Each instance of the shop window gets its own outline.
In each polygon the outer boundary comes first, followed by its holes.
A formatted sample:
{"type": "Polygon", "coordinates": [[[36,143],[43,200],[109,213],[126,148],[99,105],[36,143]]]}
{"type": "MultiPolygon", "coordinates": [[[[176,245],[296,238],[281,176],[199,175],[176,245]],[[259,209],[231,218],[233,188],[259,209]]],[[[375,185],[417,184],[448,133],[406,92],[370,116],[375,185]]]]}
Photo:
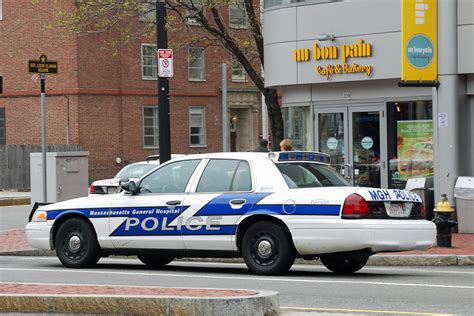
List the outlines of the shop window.
{"type": "Polygon", "coordinates": [[[157,67],[156,44],[142,44],[141,48],[142,68],[142,79],[147,80],[157,80],[157,67]]]}
{"type": "Polygon", "coordinates": [[[206,122],[205,115],[205,107],[201,106],[197,107],[198,106],[194,106],[189,108],[189,121],[190,141],[190,145],[194,147],[195,146],[206,146],[206,133],[205,122],[206,122]]]}
{"type": "Polygon", "coordinates": [[[205,81],[204,74],[204,69],[205,65],[204,60],[204,48],[200,47],[190,47],[188,51],[188,71],[189,71],[188,75],[190,81],[205,81]]]}
{"type": "Polygon", "coordinates": [[[6,143],[6,135],[5,116],[5,108],[0,108],[0,145],[5,145],[6,143]]]}
{"type": "Polygon", "coordinates": [[[310,106],[293,106],[289,107],[283,108],[283,116],[285,127],[284,129],[285,133],[285,138],[290,138],[293,142],[293,150],[311,150],[310,145],[310,131],[308,127],[311,126],[310,119],[310,106]]]}
{"type": "Polygon", "coordinates": [[[158,111],[158,107],[145,107],[143,110],[143,124],[144,132],[143,136],[144,138],[144,148],[159,148],[159,138],[158,111]]]}
{"type": "Polygon", "coordinates": [[[411,178],[433,176],[434,172],[433,157],[433,128],[432,105],[432,101],[411,101],[409,102],[391,102],[387,103],[388,116],[387,121],[388,148],[389,162],[389,188],[404,188],[408,179],[411,178]]]}

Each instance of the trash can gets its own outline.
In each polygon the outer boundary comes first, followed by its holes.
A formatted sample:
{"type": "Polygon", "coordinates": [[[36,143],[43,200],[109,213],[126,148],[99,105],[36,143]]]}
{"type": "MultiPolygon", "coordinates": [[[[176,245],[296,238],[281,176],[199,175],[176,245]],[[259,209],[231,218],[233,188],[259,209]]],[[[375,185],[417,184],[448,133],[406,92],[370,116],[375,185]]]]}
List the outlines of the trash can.
{"type": "Polygon", "coordinates": [[[412,178],[408,179],[406,184],[405,189],[413,192],[419,195],[421,198],[425,207],[426,215],[426,220],[432,220],[434,217],[433,209],[434,209],[434,177],[424,177],[422,178],[412,178]]]}
{"type": "Polygon", "coordinates": [[[458,229],[459,233],[474,233],[474,177],[458,177],[454,190],[454,196],[456,199],[456,207],[457,213],[458,229]]]}

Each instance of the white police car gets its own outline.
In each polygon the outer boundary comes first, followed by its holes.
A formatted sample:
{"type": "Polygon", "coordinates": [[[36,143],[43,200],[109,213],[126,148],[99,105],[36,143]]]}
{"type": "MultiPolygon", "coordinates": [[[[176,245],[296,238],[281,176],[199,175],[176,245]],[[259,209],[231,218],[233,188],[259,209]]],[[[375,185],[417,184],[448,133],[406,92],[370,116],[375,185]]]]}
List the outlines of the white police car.
{"type": "Polygon", "coordinates": [[[273,153],[223,153],[192,155],[170,161],[144,176],[136,183],[131,181],[121,185],[125,191],[120,194],[81,198],[44,206],[37,209],[26,227],[29,242],[35,248],[56,249],[57,256],[65,266],[76,268],[89,267],[97,263],[101,256],[112,254],[135,255],[145,264],[155,267],[166,265],[177,257],[243,257],[250,270],[257,274],[278,275],[288,271],[296,258],[319,258],[327,268],[337,273],[350,273],[362,269],[371,254],[379,252],[428,249],[434,244],[436,232],[434,224],[424,219],[424,210],[420,197],[408,191],[353,187],[328,165],[328,155],[312,152],[279,152],[273,153]]]}

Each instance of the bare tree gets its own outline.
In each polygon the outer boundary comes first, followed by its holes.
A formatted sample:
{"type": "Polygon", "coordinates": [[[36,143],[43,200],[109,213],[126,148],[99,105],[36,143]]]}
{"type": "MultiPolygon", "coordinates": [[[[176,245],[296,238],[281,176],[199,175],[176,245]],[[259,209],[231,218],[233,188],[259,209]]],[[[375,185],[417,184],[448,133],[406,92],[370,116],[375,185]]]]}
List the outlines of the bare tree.
{"type": "MultiPolygon", "coordinates": [[[[167,31],[181,31],[185,28],[195,35],[193,40],[211,45],[219,45],[225,49],[242,65],[251,81],[263,95],[267,107],[273,143],[273,150],[279,150],[279,144],[283,137],[283,122],[281,109],[279,105],[277,90],[273,88],[265,88],[263,75],[264,53],[261,19],[261,10],[260,3],[256,3],[252,0],[165,0],[170,13],[167,18],[167,31]],[[245,20],[246,28],[232,28],[230,20],[225,18],[229,5],[243,13],[241,18],[245,20]],[[189,25],[189,20],[201,26],[200,31],[189,25]]],[[[79,36],[107,31],[113,28],[119,29],[122,35],[115,44],[125,44],[136,40],[145,35],[152,36],[155,32],[155,9],[156,0],[81,0],[76,2],[76,7],[75,11],[65,10],[57,10],[59,25],[68,28],[79,36]],[[132,18],[139,19],[143,22],[140,28],[130,27],[126,22],[132,18]]]]}

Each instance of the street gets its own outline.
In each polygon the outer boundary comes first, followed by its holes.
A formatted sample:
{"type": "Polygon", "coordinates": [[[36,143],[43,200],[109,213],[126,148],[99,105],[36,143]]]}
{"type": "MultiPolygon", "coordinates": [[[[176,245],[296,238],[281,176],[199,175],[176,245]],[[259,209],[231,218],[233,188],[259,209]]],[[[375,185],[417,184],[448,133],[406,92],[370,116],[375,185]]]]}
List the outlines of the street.
{"type": "Polygon", "coordinates": [[[474,298],[474,270],[472,266],[426,267],[366,267],[358,273],[348,276],[337,276],[329,272],[321,265],[294,265],[289,274],[281,277],[256,276],[250,273],[243,264],[200,262],[173,262],[163,270],[149,270],[134,257],[126,258],[102,258],[95,269],[68,269],[63,267],[55,257],[0,257],[0,282],[9,282],[72,284],[129,285],[168,287],[194,287],[272,290],[279,292],[282,310],[288,312],[312,312],[325,313],[334,312],[354,314],[420,314],[443,314],[472,315],[474,298]]]}

